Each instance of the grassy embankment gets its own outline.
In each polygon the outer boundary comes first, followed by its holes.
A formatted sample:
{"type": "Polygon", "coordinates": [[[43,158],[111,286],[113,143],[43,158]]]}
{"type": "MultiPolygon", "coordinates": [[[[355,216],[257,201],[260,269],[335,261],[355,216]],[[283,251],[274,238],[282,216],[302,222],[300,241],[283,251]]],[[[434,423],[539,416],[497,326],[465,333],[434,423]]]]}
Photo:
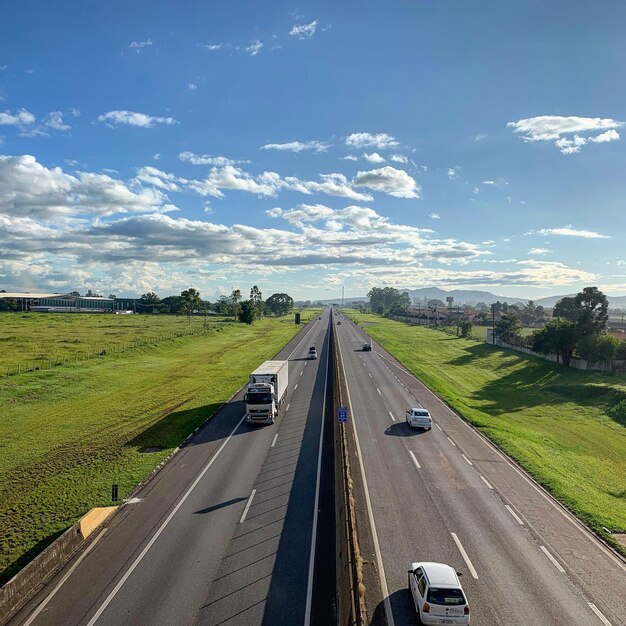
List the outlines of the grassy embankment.
{"type": "MultiPolygon", "coordinates": [[[[427,328],[413,327],[376,316],[347,311],[351,318],[361,324],[365,323],[367,332],[459,413],[516,460],[545,487],[597,532],[616,544],[602,528],[622,533],[626,531],[626,421],[610,417],[610,408],[626,397],[626,376],[608,376],[569,369],[536,358],[471,340],[459,339],[427,328]]],[[[625,554],[624,546],[617,546],[625,554]]]]}
{"type": "MultiPolygon", "coordinates": [[[[196,336],[166,341],[89,361],[0,379],[0,584],[4,582],[70,524],[92,507],[111,504],[111,483],[119,483],[120,498],[128,493],[198,425],[213,413],[246,380],[248,373],[262,361],[272,357],[298,330],[291,315],[283,318],[260,320],[252,326],[234,324],[196,336]]],[[[36,333],[42,338],[54,333],[52,344],[69,342],[76,336],[90,337],[83,324],[128,324],[129,318],[102,316],[102,321],[67,314],[63,333],[59,332],[57,316],[38,314],[27,322],[38,326],[36,333]]],[[[304,319],[310,319],[317,312],[307,310],[304,319]]],[[[0,338],[6,337],[5,327],[0,326],[0,338]]],[[[162,324],[162,317],[147,318],[162,324]]]]}

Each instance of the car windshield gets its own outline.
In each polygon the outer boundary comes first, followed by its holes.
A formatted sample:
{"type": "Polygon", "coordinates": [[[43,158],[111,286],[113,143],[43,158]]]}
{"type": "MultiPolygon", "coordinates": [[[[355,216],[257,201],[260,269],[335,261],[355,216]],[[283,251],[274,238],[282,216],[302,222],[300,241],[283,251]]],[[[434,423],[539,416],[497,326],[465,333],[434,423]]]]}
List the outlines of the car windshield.
{"type": "Polygon", "coordinates": [[[268,392],[252,392],[247,394],[246,399],[247,404],[266,404],[271,402],[271,394],[268,392]]]}
{"type": "Polygon", "coordinates": [[[311,352],[313,352],[317,349],[313,346],[309,348],[310,353],[311,352]]]}
{"type": "Polygon", "coordinates": [[[450,606],[462,605],[466,604],[465,598],[461,589],[457,588],[443,588],[431,587],[428,592],[427,597],[427,601],[432,604],[450,606]]]}

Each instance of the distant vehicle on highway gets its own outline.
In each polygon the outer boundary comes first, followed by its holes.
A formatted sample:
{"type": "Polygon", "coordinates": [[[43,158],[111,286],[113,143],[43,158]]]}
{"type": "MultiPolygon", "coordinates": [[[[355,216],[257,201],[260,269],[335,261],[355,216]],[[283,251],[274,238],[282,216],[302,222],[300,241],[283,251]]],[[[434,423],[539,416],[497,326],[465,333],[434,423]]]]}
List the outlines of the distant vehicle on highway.
{"type": "Polygon", "coordinates": [[[337,321],[337,325],[341,325],[341,321],[337,321]]]}
{"type": "Polygon", "coordinates": [[[365,343],[364,345],[363,343],[362,351],[371,351],[372,349],[372,348],[371,344],[367,343],[365,343]]]}
{"type": "Polygon", "coordinates": [[[431,430],[432,426],[432,419],[428,410],[421,408],[411,408],[406,411],[406,423],[412,428],[422,428],[426,430],[431,430]]]}
{"type": "Polygon", "coordinates": [[[470,609],[459,579],[460,574],[447,564],[428,562],[411,563],[408,573],[408,585],[411,592],[420,623],[426,625],[443,624],[462,625],[470,625],[470,609]]]}
{"type": "Polygon", "coordinates": [[[266,361],[254,371],[250,375],[248,388],[244,398],[246,406],[246,419],[248,423],[261,424],[273,424],[278,415],[288,387],[288,361],[282,360],[280,361],[266,361]]]}
{"type": "Polygon", "coordinates": [[[312,360],[317,359],[317,352],[315,346],[311,346],[308,353],[307,358],[312,360]]]}

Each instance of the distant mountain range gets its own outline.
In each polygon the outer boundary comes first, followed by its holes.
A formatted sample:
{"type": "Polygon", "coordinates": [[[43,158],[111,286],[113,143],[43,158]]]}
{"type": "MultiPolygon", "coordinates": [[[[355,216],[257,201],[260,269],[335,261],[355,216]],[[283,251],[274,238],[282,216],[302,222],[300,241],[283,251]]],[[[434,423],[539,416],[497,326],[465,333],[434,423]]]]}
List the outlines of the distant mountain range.
{"type": "MultiPolygon", "coordinates": [[[[427,287],[416,289],[400,289],[400,291],[407,291],[410,297],[420,300],[424,298],[440,300],[446,304],[446,297],[454,297],[454,303],[460,305],[470,302],[474,303],[483,302],[488,305],[498,301],[510,304],[521,303],[526,304],[529,299],[497,295],[487,291],[471,290],[452,290],[448,291],[435,287],[427,287]]],[[[566,295],[550,296],[533,300],[537,304],[546,307],[552,307],[566,295]]],[[[626,296],[608,296],[610,306],[613,308],[626,307],[626,296]]],[[[368,297],[361,296],[357,297],[346,297],[345,302],[362,302],[367,301],[368,297]]],[[[341,304],[341,299],[321,300],[326,304],[341,304]]],[[[566,294],[572,296],[576,294],[566,294]]]]}

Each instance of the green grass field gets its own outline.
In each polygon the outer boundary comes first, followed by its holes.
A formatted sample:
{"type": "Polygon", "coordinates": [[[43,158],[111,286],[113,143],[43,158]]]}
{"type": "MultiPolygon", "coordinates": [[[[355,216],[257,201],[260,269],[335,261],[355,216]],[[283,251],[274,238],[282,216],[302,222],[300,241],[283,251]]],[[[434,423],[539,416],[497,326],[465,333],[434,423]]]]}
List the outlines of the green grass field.
{"type": "Polygon", "coordinates": [[[366,324],[365,330],[451,406],[515,459],[543,485],[598,533],[611,540],[602,527],[621,532],[626,531],[626,421],[611,417],[607,410],[626,397],[626,376],[607,376],[564,368],[537,358],[498,348],[472,340],[459,339],[431,329],[410,326],[379,317],[347,311],[357,323],[366,324]]]}
{"type": "MultiPolygon", "coordinates": [[[[235,390],[245,383],[248,373],[262,361],[272,357],[298,330],[291,314],[283,318],[260,320],[252,326],[227,324],[220,330],[210,330],[206,334],[166,341],[94,360],[0,379],[0,585],[61,532],[91,507],[111,504],[111,484],[118,483],[121,497],[127,494],[199,424],[212,414],[235,390]]],[[[68,315],[63,321],[56,316],[37,315],[23,322],[33,336],[44,337],[52,333],[56,335],[52,343],[60,344],[76,334],[88,340],[89,333],[83,324],[85,316],[68,315]]],[[[128,324],[128,318],[102,316],[102,323],[90,317],[86,324],[128,324]]],[[[307,310],[302,319],[310,319],[319,311],[307,310]]]]}

